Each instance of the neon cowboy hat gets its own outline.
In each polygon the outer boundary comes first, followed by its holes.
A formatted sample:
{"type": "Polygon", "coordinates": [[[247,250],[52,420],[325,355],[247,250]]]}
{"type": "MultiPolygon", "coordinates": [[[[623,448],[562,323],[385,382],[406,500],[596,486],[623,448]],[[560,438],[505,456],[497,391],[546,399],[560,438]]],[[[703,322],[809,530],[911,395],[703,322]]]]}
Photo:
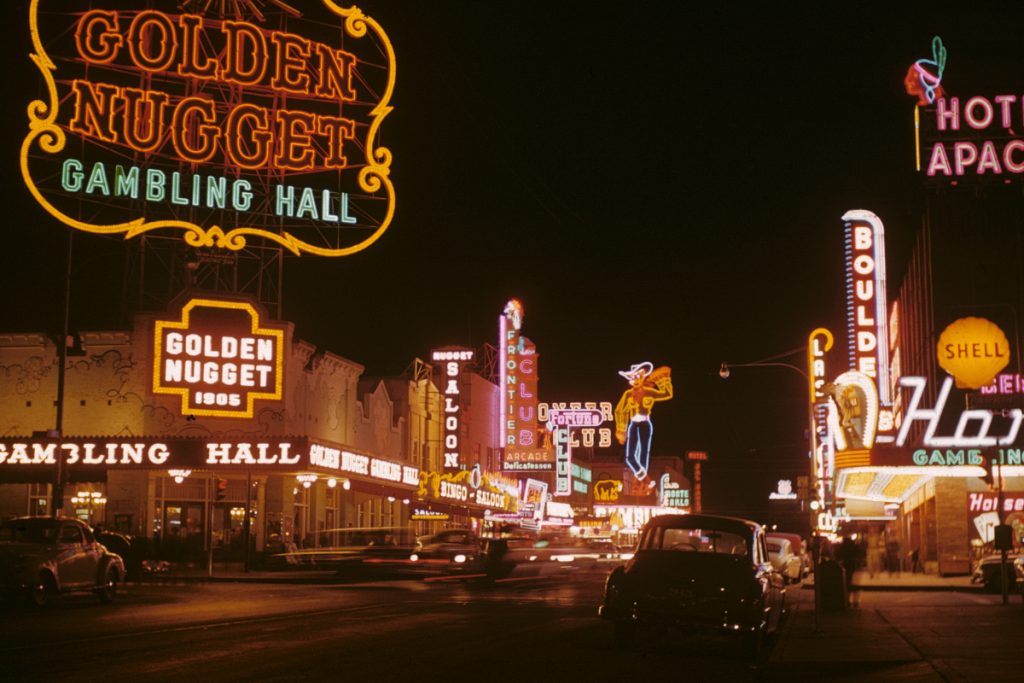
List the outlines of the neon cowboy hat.
{"type": "Polygon", "coordinates": [[[630,370],[626,371],[620,371],[617,373],[631,382],[637,379],[650,374],[653,372],[653,364],[649,362],[642,362],[631,366],[630,370]]]}

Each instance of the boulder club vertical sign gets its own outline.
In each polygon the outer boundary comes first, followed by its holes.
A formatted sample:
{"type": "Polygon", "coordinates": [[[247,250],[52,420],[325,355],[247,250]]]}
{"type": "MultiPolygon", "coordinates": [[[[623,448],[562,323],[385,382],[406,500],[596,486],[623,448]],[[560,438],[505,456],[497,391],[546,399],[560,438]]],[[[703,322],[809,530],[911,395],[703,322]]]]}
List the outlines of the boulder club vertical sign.
{"type": "Polygon", "coordinates": [[[192,299],[182,309],[180,319],[175,321],[159,320],[155,323],[154,344],[153,393],[180,395],[182,415],[246,418],[253,417],[255,400],[279,400],[282,396],[282,365],[284,330],[261,326],[259,313],[251,303],[205,299],[192,299]]]}

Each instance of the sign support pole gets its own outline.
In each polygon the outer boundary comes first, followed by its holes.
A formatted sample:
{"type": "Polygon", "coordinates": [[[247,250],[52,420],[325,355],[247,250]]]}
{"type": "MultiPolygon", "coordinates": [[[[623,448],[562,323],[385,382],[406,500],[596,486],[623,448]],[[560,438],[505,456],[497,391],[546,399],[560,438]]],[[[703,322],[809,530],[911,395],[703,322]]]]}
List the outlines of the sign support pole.
{"type": "MultiPolygon", "coordinates": [[[[67,344],[69,333],[69,319],[71,288],[73,231],[68,234],[63,322],[61,335],[57,345],[58,365],[55,430],[49,435],[53,438],[62,438],[63,422],[64,402],[67,356],[67,344]]],[[[58,517],[63,506],[64,492],[64,485],[67,475],[64,466],[64,457],[60,453],[56,459],[56,466],[50,513],[52,517],[58,517]]]]}

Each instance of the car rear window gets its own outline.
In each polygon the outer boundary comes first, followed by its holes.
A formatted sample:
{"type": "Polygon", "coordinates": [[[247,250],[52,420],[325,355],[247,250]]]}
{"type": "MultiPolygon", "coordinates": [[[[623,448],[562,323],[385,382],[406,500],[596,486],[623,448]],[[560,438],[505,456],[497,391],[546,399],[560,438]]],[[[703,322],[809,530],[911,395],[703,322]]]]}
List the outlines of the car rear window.
{"type": "Polygon", "coordinates": [[[749,554],[748,543],[745,538],[732,532],[715,529],[699,529],[664,527],[657,526],[651,528],[641,541],[639,546],[641,550],[649,550],[683,552],[694,552],[737,555],[745,556],[749,554]]]}

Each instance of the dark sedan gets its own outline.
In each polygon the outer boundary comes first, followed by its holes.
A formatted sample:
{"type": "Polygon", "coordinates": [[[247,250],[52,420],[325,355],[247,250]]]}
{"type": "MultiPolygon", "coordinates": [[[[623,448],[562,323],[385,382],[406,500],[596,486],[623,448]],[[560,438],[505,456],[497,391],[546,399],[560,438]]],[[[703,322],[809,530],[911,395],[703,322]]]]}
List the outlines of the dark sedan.
{"type": "Polygon", "coordinates": [[[415,550],[409,557],[414,570],[427,573],[454,574],[461,574],[479,572],[483,566],[484,559],[480,540],[473,531],[466,529],[447,529],[431,536],[418,539],[415,550]]]}
{"type": "Polygon", "coordinates": [[[670,627],[688,632],[695,631],[725,633],[738,636],[745,652],[755,658],[759,655],[764,637],[776,633],[783,613],[785,593],[784,579],[769,562],[763,529],[756,523],[736,518],[707,515],[666,515],[653,518],[642,530],[634,558],[612,571],[606,583],[604,600],[599,609],[600,616],[614,622],[617,644],[628,648],[648,627],[670,627]]]}

